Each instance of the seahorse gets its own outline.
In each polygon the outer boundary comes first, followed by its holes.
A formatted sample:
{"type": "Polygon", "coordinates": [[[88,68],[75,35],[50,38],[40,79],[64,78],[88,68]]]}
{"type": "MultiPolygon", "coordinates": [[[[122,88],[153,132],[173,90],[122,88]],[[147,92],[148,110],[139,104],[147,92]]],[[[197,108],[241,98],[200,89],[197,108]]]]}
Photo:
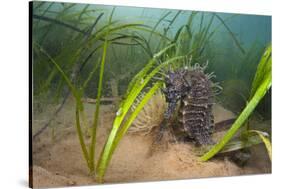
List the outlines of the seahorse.
{"type": "MultiPolygon", "coordinates": [[[[214,117],[212,111],[212,107],[214,103],[214,92],[212,83],[210,79],[213,75],[204,73],[204,68],[197,65],[193,66],[195,67],[187,68],[183,68],[173,71],[169,71],[166,75],[165,79],[165,83],[166,87],[162,90],[165,95],[165,99],[168,104],[167,108],[164,114],[164,119],[169,120],[172,116],[176,110],[178,102],[180,103],[179,113],[178,111],[179,122],[178,126],[172,128],[178,130],[185,136],[195,141],[199,145],[208,145],[213,143],[211,136],[214,130],[214,117]]],[[[160,132],[166,126],[162,124],[160,127],[160,132]]]]}

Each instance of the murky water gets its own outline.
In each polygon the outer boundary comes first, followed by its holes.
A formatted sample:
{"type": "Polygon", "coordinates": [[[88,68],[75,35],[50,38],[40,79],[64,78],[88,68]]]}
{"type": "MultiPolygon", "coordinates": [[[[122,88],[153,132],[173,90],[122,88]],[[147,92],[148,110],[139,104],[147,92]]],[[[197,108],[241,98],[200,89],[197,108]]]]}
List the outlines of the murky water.
{"type": "MultiPolygon", "coordinates": [[[[97,117],[103,120],[103,109],[100,114],[94,112],[98,109],[99,99],[102,108],[110,108],[106,112],[114,115],[105,127],[109,130],[103,134],[103,142],[108,136],[111,122],[123,113],[135,111],[144,97],[158,82],[162,81],[169,70],[181,69],[188,64],[194,65],[197,63],[203,67],[207,63],[206,73],[214,73],[213,83],[218,82],[222,89],[215,99],[216,103],[232,112],[237,116],[246,106],[250,100],[252,84],[258,65],[267,46],[271,44],[271,16],[222,13],[204,12],[200,11],[129,7],[63,3],[43,2],[38,1],[33,3],[32,34],[33,60],[32,64],[33,84],[33,138],[41,137],[46,138],[43,133],[48,133],[54,137],[56,128],[75,127],[75,106],[81,114],[80,122],[94,124],[97,117]],[[126,99],[135,95],[133,91],[138,91],[132,102],[132,107],[126,110],[126,99]],[[85,107],[86,117],[82,115],[83,109],[79,103],[91,106],[90,110],[85,107]],[[73,114],[64,114],[66,107],[73,110],[73,114]],[[137,86],[145,85],[139,91],[137,86]],[[167,66],[160,66],[163,64],[170,64],[167,66]],[[162,68],[154,71],[158,66],[162,68]]],[[[249,123],[253,129],[260,130],[271,135],[271,88],[262,99],[252,115],[249,123]]],[[[248,171],[253,173],[264,172],[270,172],[267,167],[265,171],[248,171]]],[[[153,119],[153,115],[147,115],[148,119],[153,119]]],[[[158,111],[146,110],[152,114],[158,111]]],[[[96,121],[98,126],[104,124],[96,121]]],[[[118,182],[118,177],[113,179],[118,182]]],[[[160,111],[162,115],[164,111],[160,111]]]]}

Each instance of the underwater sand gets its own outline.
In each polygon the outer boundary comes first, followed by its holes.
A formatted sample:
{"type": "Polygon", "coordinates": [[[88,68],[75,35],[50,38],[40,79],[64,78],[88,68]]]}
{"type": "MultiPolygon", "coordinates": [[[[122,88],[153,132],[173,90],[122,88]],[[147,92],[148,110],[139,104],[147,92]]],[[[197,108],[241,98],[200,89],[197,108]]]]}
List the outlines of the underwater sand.
{"type": "MultiPolygon", "coordinates": [[[[136,134],[127,134],[121,141],[114,154],[105,176],[105,183],[117,183],[132,182],[153,181],[209,177],[226,176],[232,176],[248,174],[271,173],[271,165],[263,145],[259,145],[252,148],[252,155],[248,164],[242,168],[238,166],[226,158],[214,158],[207,162],[200,162],[194,151],[194,145],[190,143],[170,143],[164,148],[160,146],[151,153],[151,146],[153,139],[153,134],[144,136],[136,134]]],[[[35,140],[33,142],[33,179],[34,187],[49,187],[97,184],[93,177],[89,176],[85,161],[83,158],[75,127],[74,112],[73,103],[68,102],[50,127],[35,140]]],[[[99,123],[97,141],[98,155],[110,131],[115,114],[111,105],[102,105],[99,123]]],[[[215,122],[235,117],[234,114],[217,105],[214,108],[215,122]]],[[[47,111],[35,117],[33,125],[34,131],[42,126],[45,120],[47,121],[54,107],[50,106],[47,111]]],[[[94,105],[90,104],[85,104],[85,110],[90,121],[94,110],[94,105]]]]}

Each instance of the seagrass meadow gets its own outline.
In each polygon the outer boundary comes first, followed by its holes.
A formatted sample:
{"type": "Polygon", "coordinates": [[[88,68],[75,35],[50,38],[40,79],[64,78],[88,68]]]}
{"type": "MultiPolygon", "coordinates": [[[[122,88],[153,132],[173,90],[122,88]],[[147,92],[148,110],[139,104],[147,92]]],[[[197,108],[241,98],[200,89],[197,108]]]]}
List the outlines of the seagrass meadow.
{"type": "Polygon", "coordinates": [[[48,187],[90,185],[113,183],[139,182],[182,179],[271,173],[272,154],[271,145],[271,93],[272,73],[271,16],[149,8],[36,1],[30,3],[30,31],[31,37],[30,48],[31,54],[30,61],[32,112],[30,123],[30,187],[48,187]]]}

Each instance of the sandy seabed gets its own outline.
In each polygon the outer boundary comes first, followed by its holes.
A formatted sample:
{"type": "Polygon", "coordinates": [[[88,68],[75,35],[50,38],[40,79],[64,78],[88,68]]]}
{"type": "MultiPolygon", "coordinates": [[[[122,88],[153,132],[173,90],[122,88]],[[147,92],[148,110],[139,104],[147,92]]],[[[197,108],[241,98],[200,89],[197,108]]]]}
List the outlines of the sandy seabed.
{"type": "MultiPolygon", "coordinates": [[[[249,174],[258,174],[271,173],[271,163],[267,156],[266,151],[263,145],[259,145],[251,148],[251,158],[246,166],[240,167],[226,158],[214,158],[207,162],[200,162],[198,157],[194,151],[194,145],[190,143],[170,143],[164,148],[160,148],[151,153],[151,148],[154,135],[150,135],[127,134],[121,141],[115,152],[105,175],[105,183],[114,183],[137,182],[195,178],[226,176],[235,176],[249,174]]],[[[33,187],[51,187],[81,185],[91,185],[96,184],[94,177],[90,176],[84,159],[82,153],[75,127],[75,122],[74,107],[72,103],[68,103],[58,115],[56,119],[49,128],[38,137],[32,144],[33,156],[33,165],[32,169],[33,173],[33,187]]],[[[101,110],[97,139],[97,154],[99,154],[110,131],[115,114],[112,110],[112,105],[102,105],[101,110]]],[[[234,117],[234,115],[217,104],[214,108],[215,123],[234,117]]],[[[54,107],[52,107],[35,117],[33,123],[33,131],[41,127],[51,114],[54,107]]],[[[94,110],[94,106],[90,104],[85,104],[85,110],[90,121],[94,110]]]]}

